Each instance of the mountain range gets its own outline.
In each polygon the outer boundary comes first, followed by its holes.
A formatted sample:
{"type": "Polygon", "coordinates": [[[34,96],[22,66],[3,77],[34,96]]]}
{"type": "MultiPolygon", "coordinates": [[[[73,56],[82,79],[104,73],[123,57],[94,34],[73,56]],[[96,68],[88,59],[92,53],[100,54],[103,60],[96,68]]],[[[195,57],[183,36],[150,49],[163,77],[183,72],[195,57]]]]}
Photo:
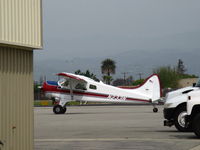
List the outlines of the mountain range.
{"type": "Polygon", "coordinates": [[[123,73],[125,72],[127,76],[132,75],[135,80],[139,78],[138,74],[141,73],[143,78],[145,78],[151,74],[152,74],[153,70],[159,67],[164,66],[176,66],[179,58],[183,61],[186,68],[188,74],[200,75],[200,69],[198,60],[200,57],[200,48],[192,49],[173,49],[151,50],[132,50],[119,53],[115,53],[106,57],[101,56],[97,57],[76,57],[69,59],[51,59],[53,58],[42,60],[38,60],[34,62],[34,79],[37,80],[40,78],[45,76],[49,80],[56,80],[55,74],[59,72],[74,72],[79,69],[82,71],[90,70],[93,73],[97,75],[97,77],[101,79],[102,74],[101,73],[101,63],[104,59],[109,58],[113,59],[116,63],[116,73],[113,78],[123,78],[123,73]]]}

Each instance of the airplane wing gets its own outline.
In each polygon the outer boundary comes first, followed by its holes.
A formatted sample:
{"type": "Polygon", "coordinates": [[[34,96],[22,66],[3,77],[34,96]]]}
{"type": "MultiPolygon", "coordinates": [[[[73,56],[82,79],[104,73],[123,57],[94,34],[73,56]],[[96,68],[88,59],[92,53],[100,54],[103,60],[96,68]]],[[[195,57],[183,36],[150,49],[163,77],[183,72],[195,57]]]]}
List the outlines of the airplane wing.
{"type": "Polygon", "coordinates": [[[60,72],[62,73],[59,73],[56,75],[60,76],[70,79],[72,79],[80,81],[87,82],[83,77],[73,74],[64,72],[60,72]]]}
{"type": "Polygon", "coordinates": [[[79,83],[87,83],[87,82],[84,76],[77,75],[69,73],[63,72],[59,73],[56,75],[64,77],[65,79],[69,80],[69,86],[70,90],[71,100],[75,99],[74,98],[73,89],[74,88],[73,84],[76,83],[76,84],[79,83]]]}

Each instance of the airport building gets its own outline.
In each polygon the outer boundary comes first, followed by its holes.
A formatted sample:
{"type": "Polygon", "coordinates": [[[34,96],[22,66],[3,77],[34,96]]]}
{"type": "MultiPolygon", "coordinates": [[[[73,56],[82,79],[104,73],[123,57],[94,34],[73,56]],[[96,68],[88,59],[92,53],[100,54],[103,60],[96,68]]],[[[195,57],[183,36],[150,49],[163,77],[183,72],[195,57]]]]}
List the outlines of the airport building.
{"type": "Polygon", "coordinates": [[[41,0],[0,0],[0,150],[32,150],[33,148],[33,90],[33,49],[42,49],[42,4],[41,0]]]}
{"type": "Polygon", "coordinates": [[[194,86],[192,85],[198,81],[198,78],[185,78],[187,79],[183,79],[179,80],[178,84],[178,88],[182,88],[190,86],[194,86]]]}

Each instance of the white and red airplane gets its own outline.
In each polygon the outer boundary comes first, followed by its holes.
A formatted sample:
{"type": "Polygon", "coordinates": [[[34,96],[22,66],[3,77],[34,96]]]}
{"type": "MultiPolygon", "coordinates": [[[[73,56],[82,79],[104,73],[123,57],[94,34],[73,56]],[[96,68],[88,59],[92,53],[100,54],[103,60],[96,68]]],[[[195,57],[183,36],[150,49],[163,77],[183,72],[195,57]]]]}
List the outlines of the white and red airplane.
{"type": "Polygon", "coordinates": [[[153,111],[156,112],[159,110],[155,107],[155,103],[160,99],[161,95],[161,90],[160,81],[158,75],[154,74],[147,78],[144,83],[138,86],[133,88],[121,87],[116,87],[109,85],[103,83],[102,81],[98,82],[91,79],[87,77],[81,75],[77,75],[70,73],[63,72],[56,74],[62,78],[58,82],[52,81],[45,81],[42,88],[45,93],[46,97],[51,98],[49,99],[54,99],[56,104],[54,105],[53,110],[55,114],[63,114],[66,112],[66,108],[67,102],[72,101],[83,101],[92,102],[115,103],[152,103],[154,107],[153,111]]]}

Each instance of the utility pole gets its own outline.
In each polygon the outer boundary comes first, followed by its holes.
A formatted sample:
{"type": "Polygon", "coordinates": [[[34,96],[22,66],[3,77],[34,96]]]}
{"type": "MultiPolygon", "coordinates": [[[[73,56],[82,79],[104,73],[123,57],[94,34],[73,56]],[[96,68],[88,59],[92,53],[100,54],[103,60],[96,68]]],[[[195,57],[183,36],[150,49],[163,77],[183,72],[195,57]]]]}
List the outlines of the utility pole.
{"type": "Polygon", "coordinates": [[[139,73],[136,75],[139,75],[139,78],[141,81],[143,73],[139,73]]]}
{"type": "Polygon", "coordinates": [[[126,84],[126,74],[130,73],[128,72],[122,72],[124,79],[124,84],[126,84]]]}

